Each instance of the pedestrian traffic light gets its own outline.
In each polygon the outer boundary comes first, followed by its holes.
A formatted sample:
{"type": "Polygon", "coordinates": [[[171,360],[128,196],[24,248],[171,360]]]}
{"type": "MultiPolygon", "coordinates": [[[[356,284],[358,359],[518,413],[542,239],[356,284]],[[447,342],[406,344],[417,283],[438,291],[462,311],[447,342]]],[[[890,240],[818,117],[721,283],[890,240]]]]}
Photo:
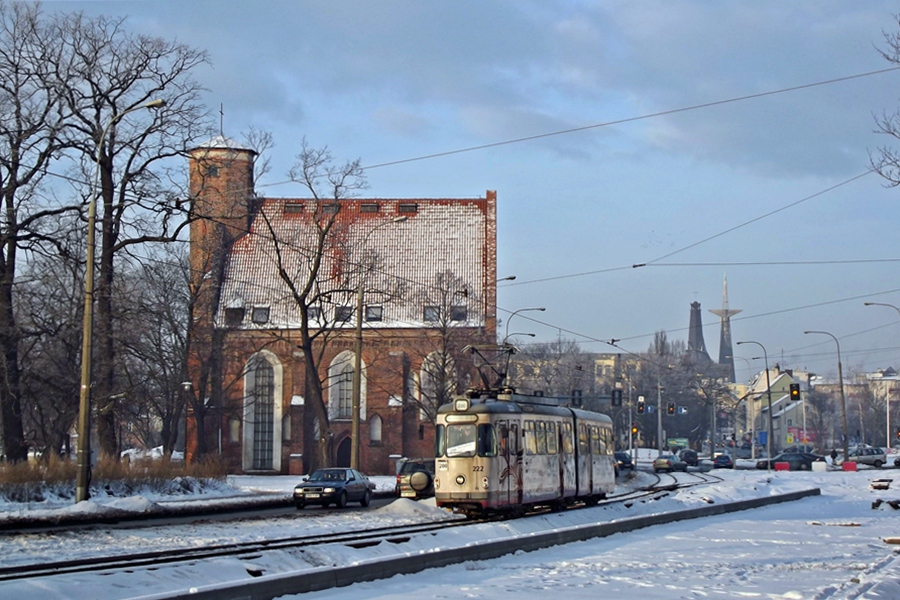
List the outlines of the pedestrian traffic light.
{"type": "Polygon", "coordinates": [[[645,403],[644,398],[645,397],[641,396],[638,398],[637,411],[639,414],[643,414],[645,411],[645,403]]]}
{"type": "Polygon", "coordinates": [[[668,402],[667,407],[667,414],[670,415],[674,415],[675,413],[675,403],[673,402],[668,402]]]}
{"type": "Polygon", "coordinates": [[[612,406],[621,406],[622,402],[622,398],[623,392],[619,389],[613,389],[611,395],[611,400],[612,406]]]}
{"type": "Polygon", "coordinates": [[[790,399],[795,401],[800,399],[800,385],[796,383],[789,384],[790,395],[790,399]]]}

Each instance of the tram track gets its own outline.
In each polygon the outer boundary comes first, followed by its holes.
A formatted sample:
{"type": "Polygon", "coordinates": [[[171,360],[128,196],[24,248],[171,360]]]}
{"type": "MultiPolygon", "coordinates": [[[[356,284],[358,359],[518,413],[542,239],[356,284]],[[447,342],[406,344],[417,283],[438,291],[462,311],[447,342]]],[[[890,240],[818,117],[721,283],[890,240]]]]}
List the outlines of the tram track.
{"type": "MultiPolygon", "coordinates": [[[[227,557],[254,558],[263,553],[280,550],[308,549],[316,546],[341,544],[355,548],[364,548],[382,543],[399,544],[409,541],[413,535],[430,534],[450,528],[523,518],[555,512],[551,507],[539,507],[521,516],[509,514],[431,523],[372,528],[346,532],[283,537],[269,540],[208,545],[201,548],[187,547],[145,552],[131,553],[0,567],[0,582],[73,574],[147,568],[227,557]]],[[[661,478],[649,486],[610,496],[594,506],[610,506],[665,494],[676,490],[711,482],[705,475],[691,473],[697,481],[685,482],[671,476],[672,481],[663,483],[661,478]]],[[[593,508],[580,503],[569,506],[568,510],[593,508]]]]}

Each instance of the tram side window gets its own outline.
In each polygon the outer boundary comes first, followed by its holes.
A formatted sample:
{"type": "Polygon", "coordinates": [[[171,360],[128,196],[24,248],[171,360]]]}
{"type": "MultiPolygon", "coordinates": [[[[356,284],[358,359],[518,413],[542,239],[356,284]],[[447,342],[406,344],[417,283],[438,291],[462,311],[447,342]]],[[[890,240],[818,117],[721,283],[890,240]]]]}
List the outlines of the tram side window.
{"type": "Polygon", "coordinates": [[[546,431],[545,424],[542,420],[535,423],[537,454],[542,455],[547,455],[546,431]]]}
{"type": "Polygon", "coordinates": [[[489,424],[480,424],[478,427],[478,456],[491,457],[498,455],[498,446],[493,425],[489,424]]]}
{"type": "Polygon", "coordinates": [[[567,454],[573,454],[574,450],[572,430],[572,424],[568,422],[561,424],[562,430],[562,438],[563,452],[567,454]]]}
{"type": "Polygon", "coordinates": [[[554,455],[558,453],[558,439],[555,422],[547,422],[547,454],[554,455]]]}
{"type": "Polygon", "coordinates": [[[580,456],[587,456],[589,452],[588,433],[586,424],[579,424],[578,433],[578,447],[580,456]]]}
{"type": "Polygon", "coordinates": [[[473,424],[465,425],[451,425],[447,426],[446,453],[448,457],[470,457],[476,455],[476,426],[473,424]]]}
{"type": "Polygon", "coordinates": [[[446,441],[445,434],[445,425],[437,425],[436,429],[435,438],[435,456],[438,457],[444,456],[445,452],[446,441]]]}
{"type": "Polygon", "coordinates": [[[591,426],[591,443],[592,453],[596,455],[602,454],[602,449],[600,443],[600,436],[598,427],[594,426],[591,426]]]}
{"type": "Polygon", "coordinates": [[[613,441],[612,430],[607,428],[602,429],[604,448],[604,454],[608,455],[613,454],[613,450],[614,446],[613,441]]]}
{"type": "Polygon", "coordinates": [[[537,454],[537,447],[535,437],[535,421],[525,421],[523,435],[524,433],[525,449],[527,454],[532,455],[537,454]]]}

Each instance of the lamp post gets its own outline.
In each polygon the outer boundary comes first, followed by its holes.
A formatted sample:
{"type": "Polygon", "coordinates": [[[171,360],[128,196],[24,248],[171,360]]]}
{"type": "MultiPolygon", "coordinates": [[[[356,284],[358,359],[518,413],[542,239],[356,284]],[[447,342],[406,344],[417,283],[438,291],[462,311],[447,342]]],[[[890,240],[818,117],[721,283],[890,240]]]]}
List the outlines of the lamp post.
{"type": "Polygon", "coordinates": [[[772,441],[774,434],[773,416],[772,412],[771,393],[771,387],[766,348],[761,343],[754,341],[739,341],[736,345],[746,344],[746,343],[758,345],[763,349],[766,373],[767,393],[768,419],[767,448],[767,471],[771,469],[772,451],[772,441]]]}
{"type": "Polygon", "coordinates": [[[518,309],[512,312],[506,323],[505,334],[503,344],[505,344],[506,340],[509,336],[509,325],[512,318],[519,313],[529,311],[544,311],[547,309],[544,307],[528,307],[518,309]]]}
{"type": "Polygon", "coordinates": [[[803,334],[822,334],[830,336],[835,342],[837,346],[838,364],[838,374],[840,387],[842,419],[843,455],[843,460],[848,462],[848,441],[845,397],[842,373],[842,367],[840,351],[840,345],[838,339],[832,334],[826,331],[808,330],[803,334]]]}
{"type": "MultiPolygon", "coordinates": [[[[357,289],[357,297],[355,335],[355,344],[354,367],[352,383],[351,414],[351,469],[359,469],[359,437],[361,393],[361,356],[363,344],[362,330],[364,295],[364,288],[363,275],[361,271],[357,289]]],[[[369,230],[364,237],[360,246],[364,252],[370,235],[382,227],[407,220],[407,216],[399,216],[383,222],[369,230]]]]}
{"type": "MultiPolygon", "coordinates": [[[[886,445],[889,449],[891,445],[890,422],[890,394],[892,390],[890,388],[886,395],[886,445]]],[[[900,315],[900,308],[892,304],[875,302],[864,302],[864,306],[886,306],[895,309],[900,315]]]]}
{"type": "Polygon", "coordinates": [[[100,166],[101,154],[106,136],[110,128],[128,113],[144,108],[158,108],[165,105],[165,100],[158,99],[132,107],[112,116],[102,132],[96,150],[95,178],[92,185],[88,210],[85,283],[80,390],[78,423],[76,491],[76,503],[90,498],[89,484],[90,480],[90,425],[92,330],[94,285],[94,276],[96,199],[99,192],[100,166]]]}

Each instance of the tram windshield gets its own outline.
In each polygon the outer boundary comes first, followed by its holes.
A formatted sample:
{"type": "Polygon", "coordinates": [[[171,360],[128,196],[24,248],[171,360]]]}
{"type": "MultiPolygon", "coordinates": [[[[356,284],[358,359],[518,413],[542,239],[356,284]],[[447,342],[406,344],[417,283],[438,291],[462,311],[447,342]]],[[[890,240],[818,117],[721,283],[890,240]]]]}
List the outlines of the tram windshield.
{"type": "Polygon", "coordinates": [[[442,456],[446,453],[446,457],[471,457],[476,455],[486,457],[497,456],[499,443],[494,428],[491,424],[481,424],[477,426],[472,424],[456,425],[438,426],[436,438],[436,456],[442,456]]]}
{"type": "Polygon", "coordinates": [[[474,456],[476,452],[476,427],[473,423],[463,425],[447,425],[447,431],[446,452],[448,457],[474,456]]]}

